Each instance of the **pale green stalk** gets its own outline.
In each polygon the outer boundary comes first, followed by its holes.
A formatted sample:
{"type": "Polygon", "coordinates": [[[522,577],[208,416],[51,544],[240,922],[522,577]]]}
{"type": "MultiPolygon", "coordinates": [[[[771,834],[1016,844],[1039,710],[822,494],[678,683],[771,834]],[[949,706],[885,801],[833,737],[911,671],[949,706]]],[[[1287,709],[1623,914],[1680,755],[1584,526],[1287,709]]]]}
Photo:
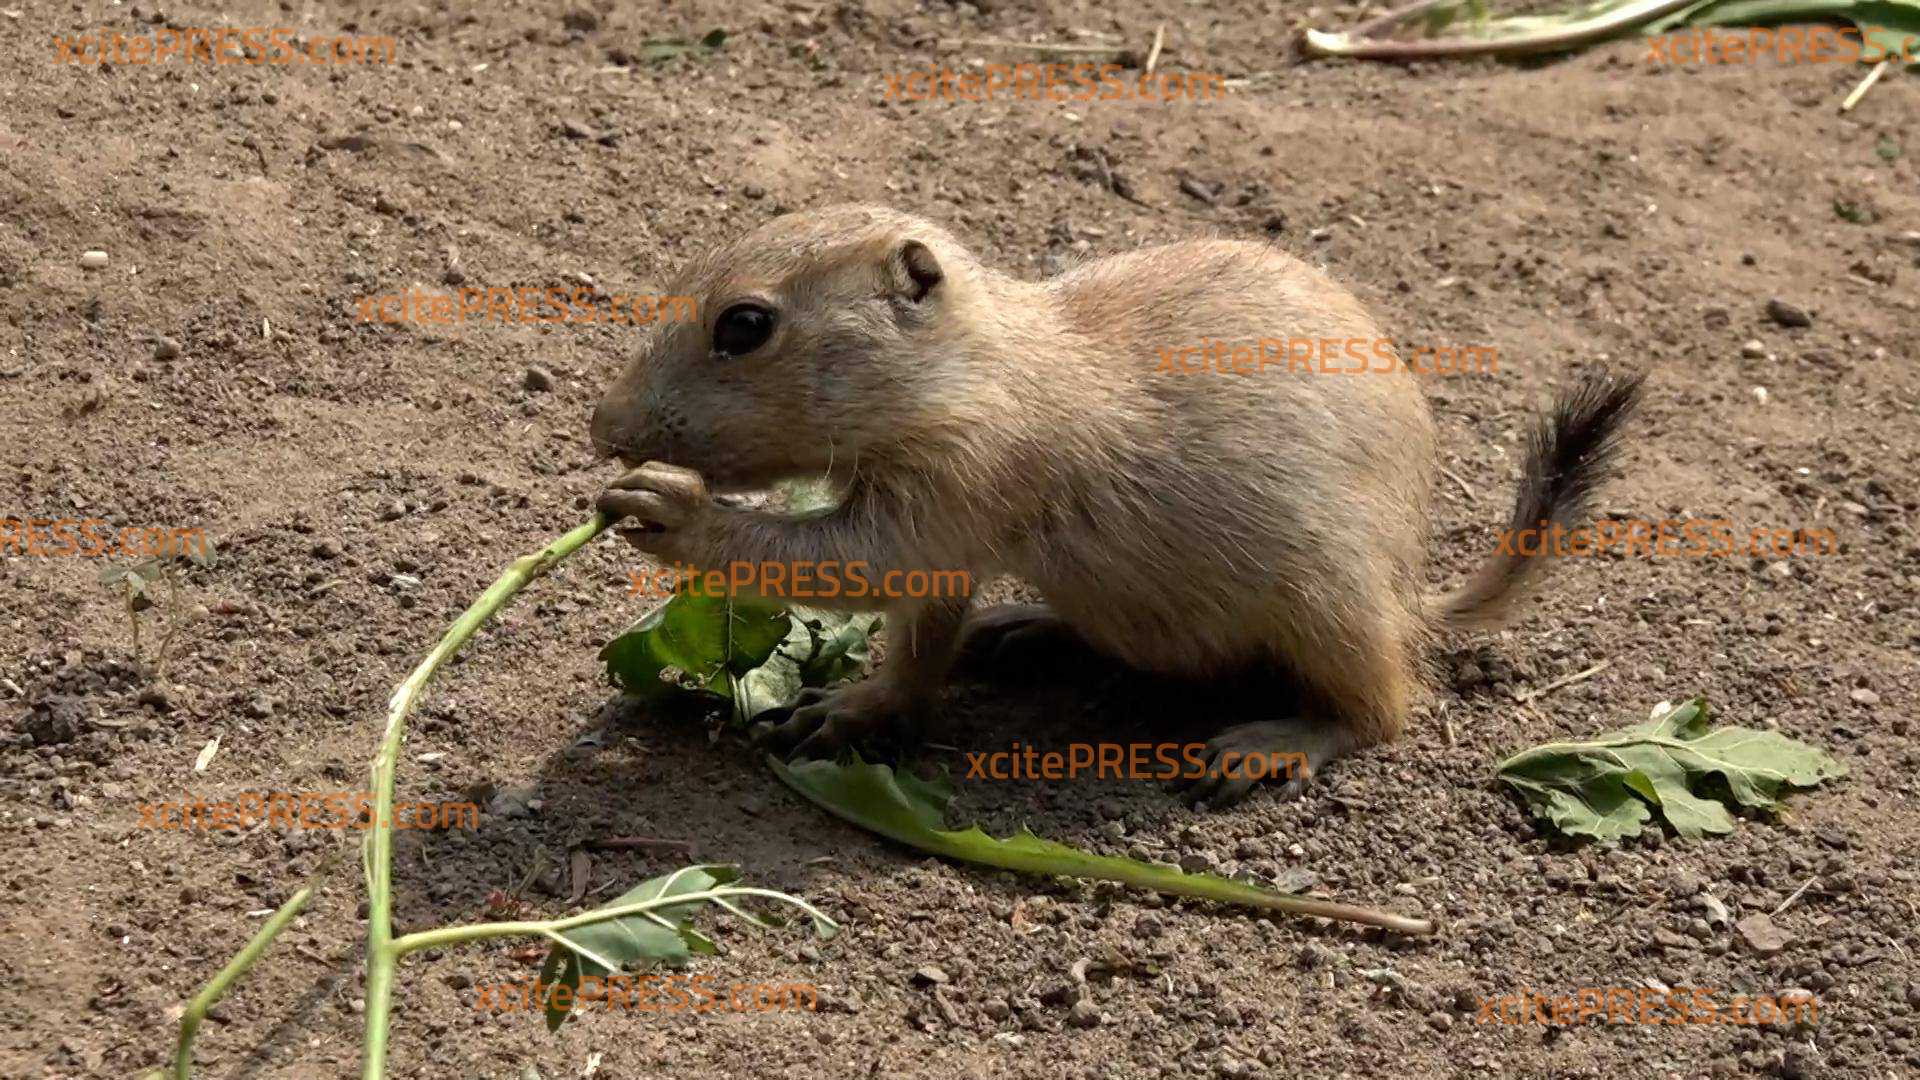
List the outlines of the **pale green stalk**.
{"type": "Polygon", "coordinates": [[[362,852],[369,894],[365,1029],[363,1080],[379,1080],[383,1076],[394,972],[401,952],[395,948],[391,922],[394,777],[408,713],[439,667],[474,635],[476,631],[526,585],[601,533],[613,520],[601,513],[533,554],[517,560],[458,619],[390,698],[388,723],[380,750],[372,765],[372,782],[375,796],[374,827],[368,832],[362,852]]]}
{"type": "Polygon", "coordinates": [[[208,1010],[224,996],[230,986],[244,974],[266,951],[275,937],[297,916],[311,898],[314,886],[310,884],[298,891],[271,916],[242,949],[188,1004],[181,1020],[173,1071],[174,1080],[190,1080],[193,1041],[208,1010]]]}

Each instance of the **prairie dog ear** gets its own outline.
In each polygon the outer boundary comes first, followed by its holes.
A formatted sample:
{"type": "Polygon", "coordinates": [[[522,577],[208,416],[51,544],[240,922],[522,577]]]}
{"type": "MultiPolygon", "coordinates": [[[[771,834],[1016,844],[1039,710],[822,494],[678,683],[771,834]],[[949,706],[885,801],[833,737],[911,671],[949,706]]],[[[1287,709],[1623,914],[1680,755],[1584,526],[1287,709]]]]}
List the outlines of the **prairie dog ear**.
{"type": "Polygon", "coordinates": [[[944,272],[930,249],[921,241],[909,239],[897,246],[889,256],[887,268],[888,283],[893,294],[914,303],[922,302],[944,279],[944,272]]]}

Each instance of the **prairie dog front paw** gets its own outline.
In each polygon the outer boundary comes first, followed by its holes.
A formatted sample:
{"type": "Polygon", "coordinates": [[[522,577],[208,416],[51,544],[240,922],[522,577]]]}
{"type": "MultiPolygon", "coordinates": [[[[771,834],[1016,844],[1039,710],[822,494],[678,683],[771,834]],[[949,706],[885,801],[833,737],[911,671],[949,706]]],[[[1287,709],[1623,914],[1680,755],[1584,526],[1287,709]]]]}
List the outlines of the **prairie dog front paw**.
{"type": "Polygon", "coordinates": [[[693,470],[658,462],[648,462],[613,481],[598,499],[595,508],[620,520],[613,526],[618,534],[639,549],[655,555],[686,556],[685,541],[716,512],[703,477],[693,470]]]}

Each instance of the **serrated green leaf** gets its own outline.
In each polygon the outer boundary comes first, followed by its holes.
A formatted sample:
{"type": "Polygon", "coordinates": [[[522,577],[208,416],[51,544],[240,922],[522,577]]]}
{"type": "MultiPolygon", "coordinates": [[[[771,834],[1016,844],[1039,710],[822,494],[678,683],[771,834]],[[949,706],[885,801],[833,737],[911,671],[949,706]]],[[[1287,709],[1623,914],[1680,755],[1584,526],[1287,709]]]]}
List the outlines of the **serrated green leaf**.
{"type": "Polygon", "coordinates": [[[789,764],[769,755],[767,762],[777,775],[809,801],[840,818],[901,843],[938,856],[1020,872],[1119,882],[1166,894],[1189,896],[1272,909],[1288,897],[1275,891],[1210,874],[1188,874],[1179,869],[1118,857],[1097,855],[1037,836],[1024,827],[1011,837],[995,839],[975,825],[959,831],[940,828],[955,790],[945,779],[926,781],[908,772],[897,773],[884,764],[863,762],[856,753],[848,764],[818,759],[789,764]]]}
{"type": "Polygon", "coordinates": [[[606,662],[610,679],[629,693],[651,698],[673,694],[683,688],[662,678],[670,669],[684,673],[698,690],[732,700],[734,720],[744,723],[771,709],[789,706],[804,687],[825,686],[860,673],[868,663],[870,637],[882,619],[875,613],[846,613],[796,608],[789,612],[770,607],[763,601],[706,593],[678,592],[604,647],[599,657],[606,662]]]}
{"type": "Polygon", "coordinates": [[[604,647],[599,657],[607,663],[610,678],[628,692],[648,695],[660,693],[662,671],[672,668],[684,673],[702,688],[727,697],[732,694],[732,679],[763,665],[789,630],[789,619],[783,612],[720,594],[678,592],[604,647]]]}
{"type": "Polygon", "coordinates": [[[1641,724],[1578,743],[1555,743],[1521,752],[1500,764],[1497,777],[1519,792],[1534,814],[1562,833],[1608,839],[1637,835],[1654,810],[1681,836],[1690,839],[1733,831],[1732,806],[1777,813],[1783,806],[1779,797],[1790,788],[1805,788],[1844,774],[1846,768],[1822,751],[1775,732],[1731,727],[1710,730],[1705,700],[1698,697],[1641,724]]]}
{"type": "MultiPolygon", "coordinates": [[[[603,977],[616,971],[632,971],[660,964],[680,965],[695,953],[712,954],[718,949],[687,922],[701,902],[691,901],[562,931],[560,936],[574,945],[616,964],[613,969],[555,943],[544,962],[539,980],[548,986],[542,1004],[549,1030],[556,1030],[571,1012],[584,977],[603,977]]],[[[658,898],[700,892],[734,880],[738,875],[728,866],[690,867],[650,879],[600,908],[615,908],[658,898]]]]}

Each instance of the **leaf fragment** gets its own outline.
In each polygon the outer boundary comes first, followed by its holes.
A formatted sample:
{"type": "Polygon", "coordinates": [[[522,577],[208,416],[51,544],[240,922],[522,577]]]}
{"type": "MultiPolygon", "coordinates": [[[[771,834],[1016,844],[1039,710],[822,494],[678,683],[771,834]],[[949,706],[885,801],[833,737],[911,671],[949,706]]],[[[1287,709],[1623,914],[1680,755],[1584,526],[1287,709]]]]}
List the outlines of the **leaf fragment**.
{"type": "Polygon", "coordinates": [[[1657,709],[1649,721],[1587,741],[1548,744],[1515,754],[1500,765],[1496,776],[1518,792],[1534,814],[1564,834],[1606,840],[1637,836],[1656,811],[1678,835],[1690,839],[1734,830],[1734,808],[1776,813],[1785,808],[1781,798],[1789,789],[1810,787],[1846,773],[1845,767],[1824,752],[1776,732],[1733,727],[1709,729],[1706,699],[1696,698],[1673,708],[1657,709]]]}

